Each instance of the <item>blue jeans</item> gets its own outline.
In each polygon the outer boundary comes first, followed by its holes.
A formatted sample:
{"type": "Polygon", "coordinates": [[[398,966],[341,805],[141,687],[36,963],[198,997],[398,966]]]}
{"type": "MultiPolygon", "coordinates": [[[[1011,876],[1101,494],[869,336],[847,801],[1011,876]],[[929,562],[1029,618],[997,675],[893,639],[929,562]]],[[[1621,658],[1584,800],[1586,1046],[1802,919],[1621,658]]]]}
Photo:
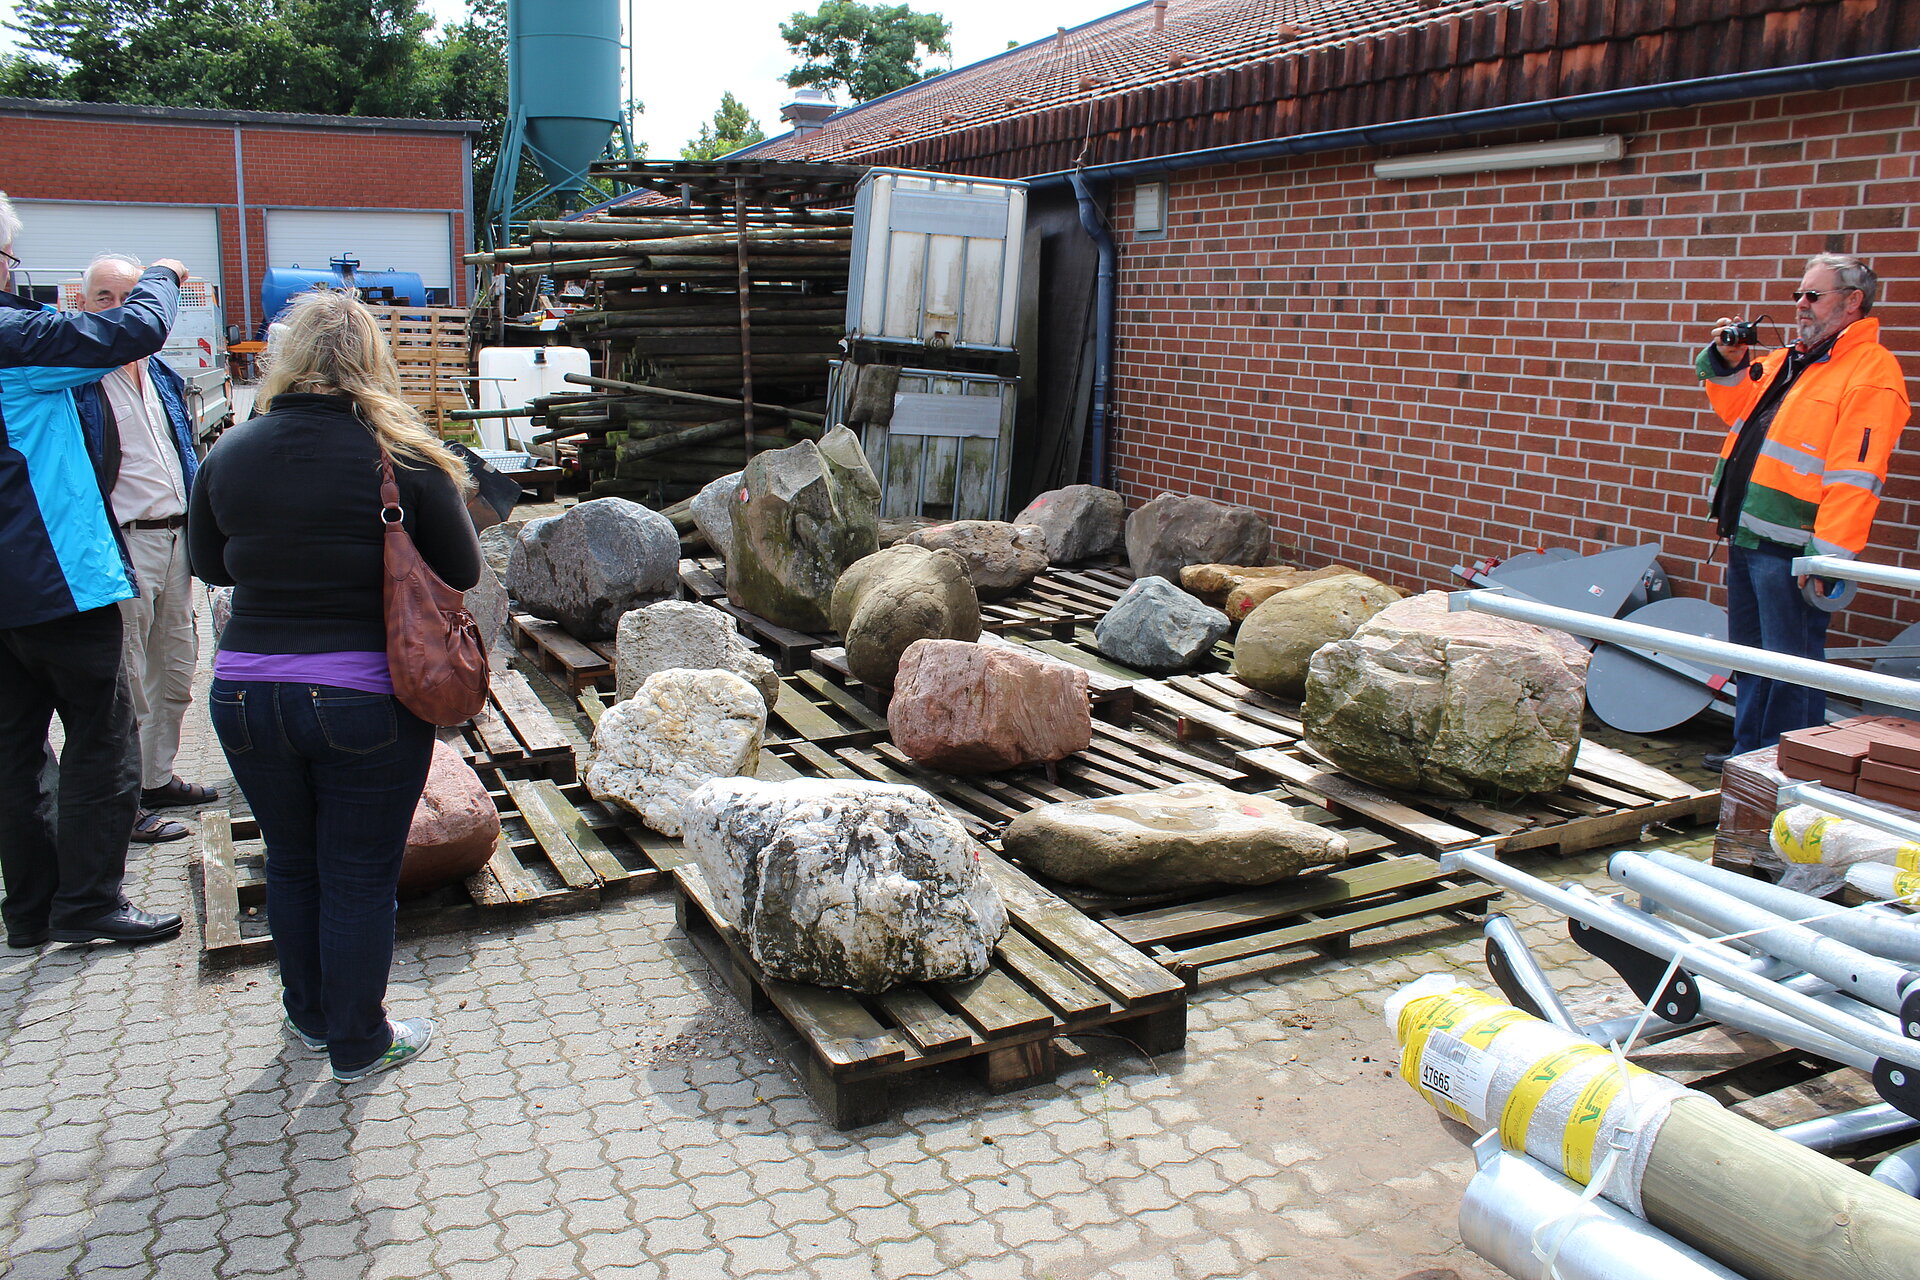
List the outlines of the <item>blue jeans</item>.
{"type": "MultiPolygon", "coordinates": [[[[1770,545],[1750,549],[1730,545],[1727,576],[1729,641],[1787,655],[1824,660],[1824,643],[1830,615],[1806,603],[1790,567],[1796,551],[1770,545]]],[[[1825,691],[1739,672],[1735,707],[1733,753],[1740,754],[1776,744],[1783,732],[1825,723],[1825,691]]]]}
{"type": "Polygon", "coordinates": [[[393,950],[397,883],[411,820],[426,782],[434,730],[390,696],[315,684],[214,680],[210,716],[236,780],[255,816],[267,848],[267,907],[284,987],[285,1011],[301,1032],[328,1040],[332,1064],[344,1070],[364,1066],[382,1055],[392,1043],[383,1005],[393,950]]]}

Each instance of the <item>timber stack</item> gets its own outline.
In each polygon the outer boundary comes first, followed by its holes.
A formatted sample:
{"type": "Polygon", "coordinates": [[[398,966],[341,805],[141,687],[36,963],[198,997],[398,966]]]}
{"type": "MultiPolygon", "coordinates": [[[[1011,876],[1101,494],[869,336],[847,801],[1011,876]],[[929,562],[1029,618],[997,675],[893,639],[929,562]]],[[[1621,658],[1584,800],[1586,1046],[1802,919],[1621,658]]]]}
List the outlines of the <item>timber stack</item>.
{"type": "Polygon", "coordinates": [[[592,350],[605,377],[570,376],[579,393],[542,397],[530,405],[536,443],[575,441],[593,496],[623,495],[661,509],[689,496],[713,478],[741,468],[752,453],[819,436],[823,428],[829,359],[839,354],[853,229],[851,212],[680,203],[616,205],[582,221],[533,221],[521,243],[467,258],[507,276],[585,283],[597,305],[568,314],[562,323],[571,343],[592,350]]]}

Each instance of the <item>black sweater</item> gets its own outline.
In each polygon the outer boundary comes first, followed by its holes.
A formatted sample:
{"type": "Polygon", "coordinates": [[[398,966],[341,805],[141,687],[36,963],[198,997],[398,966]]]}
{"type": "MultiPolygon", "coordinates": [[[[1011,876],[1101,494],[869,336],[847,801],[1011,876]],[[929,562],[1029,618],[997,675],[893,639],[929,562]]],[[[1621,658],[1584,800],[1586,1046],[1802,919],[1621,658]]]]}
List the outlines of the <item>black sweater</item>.
{"type": "MultiPolygon", "coordinates": [[[[386,650],[382,593],[383,563],[379,453],[370,430],[344,397],[285,393],[275,398],[271,411],[228,430],[207,454],[192,489],[187,543],[193,574],[214,586],[235,585],[232,618],[220,640],[221,649],[252,654],[386,650]]],[[[481,559],[474,527],[452,482],[438,469],[395,465],[405,525],[424,559],[452,588],[467,590],[479,581],[481,559]]]]}

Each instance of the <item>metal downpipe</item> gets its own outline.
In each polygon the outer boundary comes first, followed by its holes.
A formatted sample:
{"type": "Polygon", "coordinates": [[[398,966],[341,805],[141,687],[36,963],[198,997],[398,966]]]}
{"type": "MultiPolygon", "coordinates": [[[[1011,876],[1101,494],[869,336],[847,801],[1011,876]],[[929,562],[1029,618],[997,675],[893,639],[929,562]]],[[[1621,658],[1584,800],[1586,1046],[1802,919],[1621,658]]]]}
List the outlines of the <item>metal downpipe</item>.
{"type": "Polygon", "coordinates": [[[1074,189],[1082,227],[1094,242],[1098,253],[1094,323],[1094,377],[1090,413],[1092,484],[1109,489],[1107,425],[1117,308],[1117,248],[1080,170],[1068,175],[1074,189]]]}

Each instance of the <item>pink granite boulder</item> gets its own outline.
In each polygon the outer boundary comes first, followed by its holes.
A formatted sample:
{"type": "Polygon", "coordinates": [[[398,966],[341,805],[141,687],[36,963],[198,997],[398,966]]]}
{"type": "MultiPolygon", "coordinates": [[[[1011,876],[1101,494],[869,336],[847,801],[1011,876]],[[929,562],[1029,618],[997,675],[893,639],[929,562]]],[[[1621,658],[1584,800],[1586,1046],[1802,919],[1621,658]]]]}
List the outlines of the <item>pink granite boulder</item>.
{"type": "Polygon", "coordinates": [[[1086,748],[1092,739],[1087,674],[1080,668],[1041,660],[1013,648],[931,638],[911,644],[901,659],[887,720],[896,746],[918,762],[952,772],[989,772],[1060,759],[1086,748]]]}
{"type": "Polygon", "coordinates": [[[402,897],[418,896],[463,879],[479,870],[490,858],[501,830],[499,815],[479,776],[447,742],[435,741],[427,782],[411,823],[397,891],[402,897]]]}

